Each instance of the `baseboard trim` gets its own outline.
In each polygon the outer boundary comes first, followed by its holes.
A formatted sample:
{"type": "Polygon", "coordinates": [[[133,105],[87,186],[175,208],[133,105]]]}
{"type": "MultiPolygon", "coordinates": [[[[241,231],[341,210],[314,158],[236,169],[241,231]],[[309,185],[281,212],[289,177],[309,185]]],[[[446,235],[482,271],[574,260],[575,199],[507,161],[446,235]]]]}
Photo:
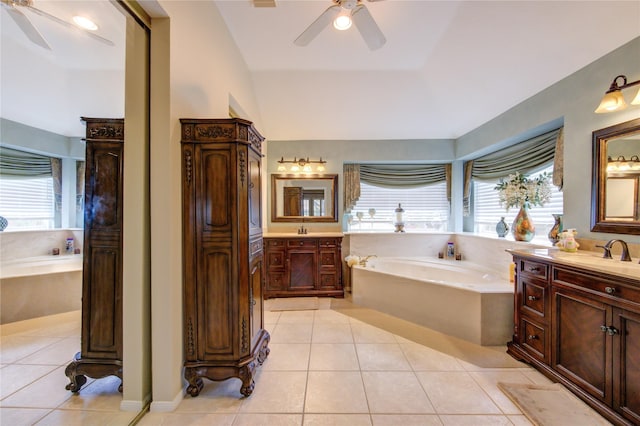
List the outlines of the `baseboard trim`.
{"type": "Polygon", "coordinates": [[[175,410],[183,399],[184,395],[182,388],[172,401],[155,401],[151,402],[150,408],[150,412],[171,412],[175,410]]]}
{"type": "Polygon", "coordinates": [[[151,398],[150,394],[147,394],[142,401],[136,400],[122,400],[120,404],[120,411],[136,412],[140,412],[146,409],[150,402],[151,398]]]}

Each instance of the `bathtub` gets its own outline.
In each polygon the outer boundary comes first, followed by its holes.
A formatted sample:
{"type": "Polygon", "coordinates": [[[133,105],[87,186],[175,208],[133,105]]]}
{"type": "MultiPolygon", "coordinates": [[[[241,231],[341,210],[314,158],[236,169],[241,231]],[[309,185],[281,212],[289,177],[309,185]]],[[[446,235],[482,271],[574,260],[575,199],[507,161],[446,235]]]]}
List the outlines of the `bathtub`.
{"type": "Polygon", "coordinates": [[[352,269],[352,295],[354,303],[392,315],[452,336],[485,346],[505,345],[511,339],[513,332],[513,321],[514,285],[500,275],[479,265],[466,261],[423,258],[402,258],[384,257],[369,259],[366,266],[354,265],[352,269]]]}
{"type": "Polygon", "coordinates": [[[81,294],[83,259],[82,255],[67,255],[53,256],[49,255],[3,261],[0,266],[0,324],[5,324],[43,316],[78,310],[81,309],[81,294]]]}

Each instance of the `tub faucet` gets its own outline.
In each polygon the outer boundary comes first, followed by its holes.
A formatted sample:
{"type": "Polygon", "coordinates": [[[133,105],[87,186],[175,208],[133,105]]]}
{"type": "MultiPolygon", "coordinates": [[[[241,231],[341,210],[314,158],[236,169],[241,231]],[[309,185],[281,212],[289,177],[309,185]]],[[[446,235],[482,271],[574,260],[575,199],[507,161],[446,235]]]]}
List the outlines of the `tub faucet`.
{"type": "Polygon", "coordinates": [[[627,243],[623,240],[617,239],[612,239],[605,244],[605,246],[598,246],[603,248],[605,252],[603,258],[611,258],[611,250],[614,244],[618,241],[622,246],[621,261],[632,261],[630,256],[628,247],[627,243]]]}
{"type": "Polygon", "coordinates": [[[369,259],[373,257],[378,257],[375,255],[369,255],[367,256],[361,257],[359,263],[360,266],[366,266],[369,259]]]}

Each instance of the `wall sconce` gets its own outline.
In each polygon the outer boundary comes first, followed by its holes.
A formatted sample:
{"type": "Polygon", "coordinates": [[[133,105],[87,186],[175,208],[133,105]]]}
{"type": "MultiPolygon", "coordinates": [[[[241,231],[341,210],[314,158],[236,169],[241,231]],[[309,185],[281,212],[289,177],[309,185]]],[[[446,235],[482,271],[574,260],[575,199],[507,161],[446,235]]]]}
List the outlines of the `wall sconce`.
{"type": "Polygon", "coordinates": [[[322,157],[318,160],[310,160],[309,157],[303,158],[298,158],[296,157],[292,160],[286,160],[282,157],[278,161],[279,165],[277,170],[280,172],[286,172],[287,170],[285,164],[292,164],[289,171],[296,173],[301,171],[304,173],[312,173],[313,171],[312,164],[317,164],[316,169],[317,172],[325,172],[325,167],[326,161],[322,160],[322,157]]]}
{"type": "Polygon", "coordinates": [[[628,161],[624,156],[619,156],[617,159],[613,160],[612,157],[608,157],[607,171],[615,172],[636,171],[640,171],[640,158],[636,155],[632,155],[628,161]]]}
{"type": "MultiPolygon", "coordinates": [[[[610,87],[605,94],[595,112],[598,113],[606,113],[625,109],[627,105],[622,94],[622,89],[624,89],[640,84],[640,80],[628,83],[625,75],[617,75],[614,79],[610,87]],[[622,79],[622,85],[617,84],[619,79],[622,79]]],[[[640,89],[635,97],[630,103],[634,105],[640,105],[640,89]]]]}

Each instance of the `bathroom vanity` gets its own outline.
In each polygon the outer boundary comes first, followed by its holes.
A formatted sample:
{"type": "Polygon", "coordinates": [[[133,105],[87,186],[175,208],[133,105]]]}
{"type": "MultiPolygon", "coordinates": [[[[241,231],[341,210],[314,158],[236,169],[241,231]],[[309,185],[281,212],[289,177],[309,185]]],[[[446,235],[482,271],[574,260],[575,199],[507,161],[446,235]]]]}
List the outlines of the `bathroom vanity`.
{"type": "Polygon", "coordinates": [[[551,379],[561,383],[614,424],[621,425],[640,425],[640,265],[635,262],[623,262],[611,259],[604,259],[597,253],[565,253],[550,249],[537,250],[511,250],[516,267],[516,282],[514,306],[514,333],[507,352],[516,358],[529,363],[551,379]]]}
{"type": "Polygon", "coordinates": [[[335,233],[323,233],[297,236],[290,234],[271,234],[264,237],[265,255],[265,298],[277,297],[317,296],[334,297],[344,297],[342,278],[341,243],[343,235],[335,233]]]}

